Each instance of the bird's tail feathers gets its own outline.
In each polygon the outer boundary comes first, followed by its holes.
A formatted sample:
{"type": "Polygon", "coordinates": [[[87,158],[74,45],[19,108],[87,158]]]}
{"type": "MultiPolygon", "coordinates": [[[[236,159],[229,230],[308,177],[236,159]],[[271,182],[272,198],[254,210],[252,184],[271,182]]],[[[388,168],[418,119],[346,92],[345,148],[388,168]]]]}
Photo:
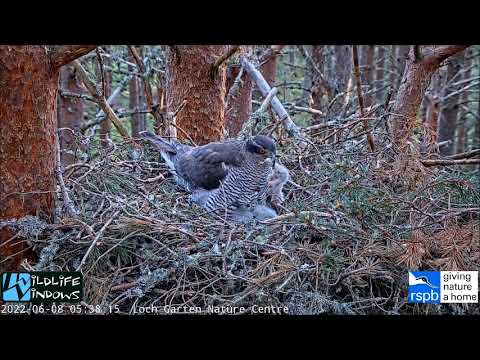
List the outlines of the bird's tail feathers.
{"type": "Polygon", "coordinates": [[[160,151],[161,155],[171,172],[176,173],[175,168],[174,160],[175,154],[173,154],[170,152],[164,151],[160,151]]]}

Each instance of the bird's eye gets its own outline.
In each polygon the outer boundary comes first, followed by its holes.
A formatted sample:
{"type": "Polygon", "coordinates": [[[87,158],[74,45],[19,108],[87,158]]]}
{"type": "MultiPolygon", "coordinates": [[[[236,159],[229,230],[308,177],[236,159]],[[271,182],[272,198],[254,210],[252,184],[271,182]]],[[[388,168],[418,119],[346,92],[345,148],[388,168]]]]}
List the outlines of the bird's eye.
{"type": "Polygon", "coordinates": [[[259,148],[258,151],[259,154],[265,154],[266,152],[267,151],[263,148],[259,148]]]}

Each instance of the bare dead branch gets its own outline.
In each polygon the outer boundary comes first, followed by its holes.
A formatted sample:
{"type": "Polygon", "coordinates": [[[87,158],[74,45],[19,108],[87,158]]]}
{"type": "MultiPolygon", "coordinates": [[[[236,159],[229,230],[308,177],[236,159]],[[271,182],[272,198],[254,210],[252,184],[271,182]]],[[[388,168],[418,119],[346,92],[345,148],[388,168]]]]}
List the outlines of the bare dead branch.
{"type": "MultiPolygon", "coordinates": [[[[299,128],[297,126],[291,119],[289,115],[280,101],[277,96],[274,96],[271,101],[272,108],[273,108],[279,117],[288,133],[303,144],[306,145],[307,141],[302,135],[299,128]]],[[[260,91],[265,98],[271,92],[271,88],[263,76],[248,59],[243,55],[240,60],[246,71],[258,87],[260,91]]]]}
{"type": "Polygon", "coordinates": [[[451,160],[437,159],[439,160],[433,159],[434,160],[427,159],[429,160],[421,160],[422,164],[425,166],[441,166],[462,165],[467,165],[480,164],[480,159],[467,159],[451,160]]]}
{"type": "Polygon", "coordinates": [[[451,159],[464,159],[474,157],[478,155],[480,155],[480,149],[475,149],[473,150],[453,155],[448,157],[449,161],[451,159]]]}
{"type": "Polygon", "coordinates": [[[424,48],[422,51],[423,57],[423,61],[428,63],[433,62],[440,63],[449,57],[454,55],[466,49],[472,45],[448,45],[444,46],[436,47],[435,46],[424,48]]]}
{"type": "Polygon", "coordinates": [[[84,94],[80,94],[71,92],[63,89],[59,89],[58,92],[59,95],[63,97],[68,97],[77,98],[93,102],[95,102],[95,101],[91,96],[84,94]]]}
{"type": "Polygon", "coordinates": [[[95,49],[98,45],[64,45],[60,46],[54,46],[52,52],[50,56],[51,63],[54,68],[59,68],[88,53],[95,49]]]}
{"type": "Polygon", "coordinates": [[[106,92],[106,88],[105,73],[104,65],[100,51],[98,47],[94,50],[96,50],[97,59],[99,66],[99,70],[101,77],[101,89],[102,89],[100,94],[104,97],[106,92]]]}

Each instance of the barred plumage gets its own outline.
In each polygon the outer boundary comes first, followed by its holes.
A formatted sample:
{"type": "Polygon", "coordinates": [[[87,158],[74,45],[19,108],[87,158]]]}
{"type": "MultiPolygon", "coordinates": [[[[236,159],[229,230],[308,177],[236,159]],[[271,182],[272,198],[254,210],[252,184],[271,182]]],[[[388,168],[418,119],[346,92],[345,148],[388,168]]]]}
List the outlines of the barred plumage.
{"type": "MultiPolygon", "coordinates": [[[[252,215],[255,207],[265,204],[267,193],[267,185],[275,164],[276,150],[274,141],[270,138],[265,136],[257,136],[244,140],[227,141],[222,143],[212,143],[197,147],[193,147],[181,144],[175,141],[169,142],[148,133],[142,133],[143,137],[159,148],[162,156],[173,174],[177,183],[192,194],[190,199],[208,211],[214,212],[223,210],[252,209],[252,215]]],[[[271,212],[262,211],[263,214],[276,214],[271,208],[271,212]]]]}

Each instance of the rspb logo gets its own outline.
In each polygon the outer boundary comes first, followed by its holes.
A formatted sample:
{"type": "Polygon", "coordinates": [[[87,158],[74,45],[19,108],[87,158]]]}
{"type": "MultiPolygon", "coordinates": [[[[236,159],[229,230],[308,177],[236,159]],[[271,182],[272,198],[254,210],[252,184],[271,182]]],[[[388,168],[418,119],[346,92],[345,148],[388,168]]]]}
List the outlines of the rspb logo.
{"type": "Polygon", "coordinates": [[[408,275],[408,280],[409,285],[408,292],[408,303],[423,303],[438,304],[441,302],[440,281],[440,272],[428,271],[420,271],[416,272],[410,271],[408,275]]]}

